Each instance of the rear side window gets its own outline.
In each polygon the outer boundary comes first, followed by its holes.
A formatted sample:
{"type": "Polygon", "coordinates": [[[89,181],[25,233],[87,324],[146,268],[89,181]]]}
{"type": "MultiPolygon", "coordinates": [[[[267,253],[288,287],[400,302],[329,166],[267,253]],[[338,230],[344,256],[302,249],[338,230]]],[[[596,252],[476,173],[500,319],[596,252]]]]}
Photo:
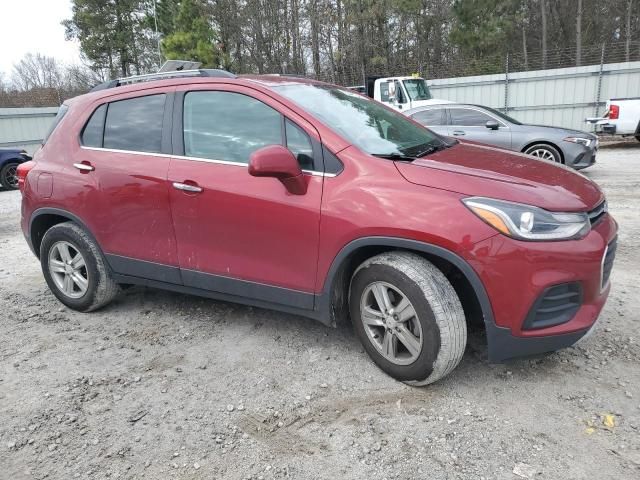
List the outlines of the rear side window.
{"type": "Polygon", "coordinates": [[[44,145],[53,132],[62,120],[69,108],[67,105],[63,104],[59,109],[51,125],[43,138],[42,145],[44,145]]]}
{"type": "Polygon", "coordinates": [[[443,117],[443,113],[444,109],[440,108],[436,109],[432,109],[420,111],[412,115],[412,118],[419,123],[425,126],[438,126],[444,124],[443,117]]]}
{"type": "Polygon", "coordinates": [[[107,108],[107,104],[103,104],[95,110],[83,130],[81,137],[81,142],[83,146],[94,147],[102,147],[105,118],[107,108]]]}
{"type": "Polygon", "coordinates": [[[451,125],[458,126],[484,126],[487,121],[493,120],[493,118],[479,111],[471,109],[455,108],[450,109],[451,121],[451,125]]]}
{"type": "Polygon", "coordinates": [[[282,145],[282,121],[280,113],[263,103],[251,97],[237,93],[217,91],[197,91],[186,93],[184,101],[184,148],[186,156],[242,163],[248,163],[250,154],[267,145],[282,145]]]}
{"type": "Polygon", "coordinates": [[[103,148],[154,153],[161,153],[162,130],[165,100],[166,94],[159,94],[113,102],[109,104],[106,115],[103,148]]]}

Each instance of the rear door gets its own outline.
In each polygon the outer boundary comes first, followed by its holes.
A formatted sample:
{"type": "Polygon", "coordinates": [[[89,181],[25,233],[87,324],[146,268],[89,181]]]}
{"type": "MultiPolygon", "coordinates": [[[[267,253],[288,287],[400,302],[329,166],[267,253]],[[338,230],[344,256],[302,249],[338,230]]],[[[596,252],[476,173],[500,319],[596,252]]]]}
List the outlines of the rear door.
{"type": "Polygon", "coordinates": [[[179,262],[184,283],[188,286],[303,308],[312,308],[318,250],[320,211],[323,181],[320,137],[311,124],[270,97],[252,89],[236,85],[206,86],[179,89],[176,96],[173,144],[177,154],[172,160],[169,173],[170,193],[172,212],[178,244],[179,262]],[[256,150],[270,144],[287,145],[297,156],[308,183],[307,194],[292,196],[277,179],[252,177],[248,172],[249,155],[256,150]],[[184,191],[180,185],[189,185],[193,191],[184,191]]]}
{"type": "Polygon", "coordinates": [[[75,191],[72,197],[79,217],[85,221],[98,240],[113,269],[120,273],[176,283],[180,283],[177,256],[177,249],[168,197],[167,176],[170,160],[170,122],[173,99],[172,93],[156,89],[147,91],[142,97],[139,92],[115,99],[108,103],[93,105],[94,110],[80,134],[80,145],[68,167],[72,177],[65,187],[75,191]]]}
{"type": "Polygon", "coordinates": [[[511,131],[509,127],[499,119],[479,109],[471,107],[448,107],[449,117],[449,131],[451,136],[462,139],[466,139],[504,148],[511,149],[511,131]],[[500,125],[498,129],[494,130],[486,127],[487,121],[495,121],[500,125]]]}
{"type": "Polygon", "coordinates": [[[446,107],[434,107],[430,108],[424,109],[410,115],[411,118],[419,123],[441,135],[448,136],[450,133],[447,125],[446,114],[446,107]]]}

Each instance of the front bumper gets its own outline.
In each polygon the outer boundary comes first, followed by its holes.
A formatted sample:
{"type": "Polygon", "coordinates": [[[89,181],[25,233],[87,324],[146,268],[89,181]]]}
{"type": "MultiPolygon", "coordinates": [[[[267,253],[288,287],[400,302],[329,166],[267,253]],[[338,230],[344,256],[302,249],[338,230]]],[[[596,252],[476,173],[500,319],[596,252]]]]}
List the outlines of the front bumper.
{"type": "Polygon", "coordinates": [[[554,242],[526,242],[514,240],[503,235],[497,235],[475,245],[469,262],[480,277],[489,298],[494,319],[485,323],[489,350],[489,361],[500,362],[511,358],[541,354],[572,345],[589,332],[595,323],[607,299],[610,289],[609,281],[602,284],[603,261],[607,247],[617,235],[617,224],[609,214],[605,214],[592,228],[591,232],[584,238],[579,240],[554,242]],[[527,328],[527,318],[541,296],[550,287],[563,284],[579,284],[581,289],[580,307],[566,321],[543,328],[527,328]]]}

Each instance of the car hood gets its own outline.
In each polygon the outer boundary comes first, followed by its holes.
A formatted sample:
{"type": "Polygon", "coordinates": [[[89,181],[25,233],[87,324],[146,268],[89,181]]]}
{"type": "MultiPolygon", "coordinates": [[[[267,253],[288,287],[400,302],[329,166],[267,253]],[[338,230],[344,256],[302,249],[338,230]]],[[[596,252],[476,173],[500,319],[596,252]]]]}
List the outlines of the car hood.
{"type": "Polygon", "coordinates": [[[581,174],[561,165],[557,165],[522,154],[492,147],[464,142],[456,145],[425,157],[417,159],[410,163],[396,162],[400,174],[411,183],[447,190],[470,196],[481,196],[533,205],[553,211],[589,211],[604,199],[604,195],[596,184],[581,174]]]}
{"type": "Polygon", "coordinates": [[[521,124],[516,126],[524,130],[528,131],[534,128],[537,130],[543,130],[560,135],[573,136],[592,139],[596,139],[598,137],[591,133],[583,131],[570,129],[559,127],[543,125],[531,124],[521,124]]]}

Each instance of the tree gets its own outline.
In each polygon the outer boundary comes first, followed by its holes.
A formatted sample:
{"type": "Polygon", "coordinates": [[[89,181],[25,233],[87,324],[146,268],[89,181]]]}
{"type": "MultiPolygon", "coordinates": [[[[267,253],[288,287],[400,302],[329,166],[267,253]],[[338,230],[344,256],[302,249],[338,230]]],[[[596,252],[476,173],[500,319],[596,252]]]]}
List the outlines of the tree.
{"type": "Polygon", "coordinates": [[[496,71],[501,71],[508,48],[515,33],[514,22],[517,10],[517,4],[511,1],[499,0],[456,0],[453,6],[454,18],[454,24],[450,36],[451,40],[458,46],[465,55],[471,58],[475,69],[485,73],[496,71]]]}
{"type": "Polygon", "coordinates": [[[72,18],[62,22],[65,27],[67,39],[79,39],[82,52],[95,69],[107,69],[112,76],[127,76],[133,73],[138,74],[148,70],[153,64],[153,49],[152,34],[145,23],[145,12],[146,2],[142,0],[73,0],[72,18]]]}
{"type": "Polygon", "coordinates": [[[63,84],[63,75],[61,67],[55,58],[37,54],[28,53],[13,67],[12,82],[14,88],[24,91],[34,89],[45,89],[49,88],[58,90],[62,88],[63,84]]]}
{"type": "Polygon", "coordinates": [[[173,32],[164,38],[162,42],[162,50],[167,59],[181,59],[201,62],[203,67],[219,67],[219,52],[215,43],[216,37],[205,3],[201,0],[181,0],[178,13],[175,21],[173,32]]]}

